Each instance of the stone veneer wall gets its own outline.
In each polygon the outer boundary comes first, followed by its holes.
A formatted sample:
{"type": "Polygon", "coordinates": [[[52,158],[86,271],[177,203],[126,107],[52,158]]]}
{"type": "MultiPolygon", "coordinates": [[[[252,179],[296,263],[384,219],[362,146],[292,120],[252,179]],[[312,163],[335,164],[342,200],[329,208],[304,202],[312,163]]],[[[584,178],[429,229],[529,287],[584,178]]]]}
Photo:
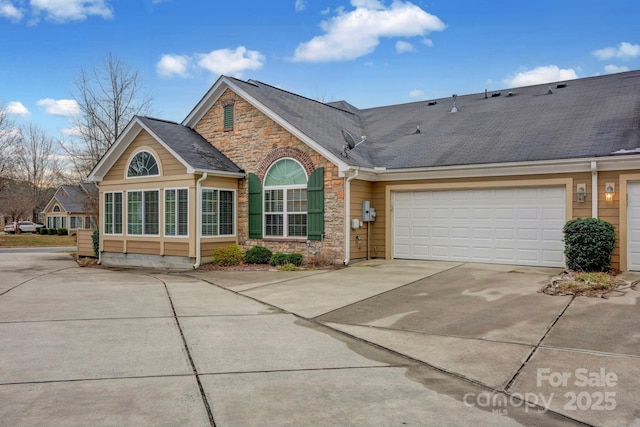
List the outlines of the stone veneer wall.
{"type": "Polygon", "coordinates": [[[281,239],[248,239],[248,179],[240,179],[238,191],[238,242],[245,249],[258,245],[266,246],[274,252],[297,252],[302,254],[307,260],[340,264],[345,257],[344,250],[344,178],[340,178],[337,167],[287,131],[232,91],[227,90],[197,124],[194,129],[213,145],[248,173],[254,173],[262,179],[268,168],[275,161],[284,157],[290,157],[299,161],[308,173],[319,167],[324,167],[325,237],[323,241],[312,241],[309,249],[305,240],[281,239]],[[229,131],[223,131],[223,105],[228,103],[234,100],[234,129],[229,131]]]}

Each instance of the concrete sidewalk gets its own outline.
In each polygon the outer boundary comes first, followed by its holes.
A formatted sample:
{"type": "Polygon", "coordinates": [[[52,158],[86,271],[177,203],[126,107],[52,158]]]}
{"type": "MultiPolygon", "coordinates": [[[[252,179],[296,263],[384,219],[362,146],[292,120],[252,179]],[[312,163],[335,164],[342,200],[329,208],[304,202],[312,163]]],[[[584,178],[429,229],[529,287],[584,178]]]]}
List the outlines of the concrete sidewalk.
{"type": "Polygon", "coordinates": [[[573,425],[575,420],[590,425],[638,425],[640,373],[638,290],[633,285],[640,276],[626,274],[629,285],[608,299],[552,297],[537,292],[544,281],[558,270],[507,266],[397,261],[371,261],[334,271],[264,272],[196,272],[180,274],[78,267],[67,254],[31,253],[26,257],[0,253],[0,399],[0,424],[9,425],[343,425],[573,425]]]}

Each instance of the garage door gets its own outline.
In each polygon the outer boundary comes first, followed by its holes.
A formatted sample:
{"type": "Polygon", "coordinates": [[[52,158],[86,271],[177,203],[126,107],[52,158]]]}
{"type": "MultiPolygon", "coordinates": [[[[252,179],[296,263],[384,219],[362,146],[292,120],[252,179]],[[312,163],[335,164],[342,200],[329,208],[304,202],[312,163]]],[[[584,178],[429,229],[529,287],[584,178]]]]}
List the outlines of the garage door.
{"type": "Polygon", "coordinates": [[[628,205],[627,216],[627,241],[628,253],[627,270],[640,271],[640,182],[629,182],[627,188],[627,201],[628,205]]]}
{"type": "Polygon", "coordinates": [[[457,261],[564,267],[562,232],[566,217],[565,187],[515,188],[402,192],[393,192],[393,258],[457,261]]]}

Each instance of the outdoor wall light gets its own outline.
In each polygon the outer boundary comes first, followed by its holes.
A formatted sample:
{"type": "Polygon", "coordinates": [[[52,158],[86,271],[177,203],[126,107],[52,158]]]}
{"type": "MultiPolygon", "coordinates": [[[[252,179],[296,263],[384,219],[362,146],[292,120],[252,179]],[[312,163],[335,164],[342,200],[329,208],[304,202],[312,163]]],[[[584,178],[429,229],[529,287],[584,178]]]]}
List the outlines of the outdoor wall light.
{"type": "Polygon", "coordinates": [[[615,192],[615,183],[606,183],[605,186],[605,200],[608,202],[614,201],[613,200],[615,192]]]}
{"type": "Polygon", "coordinates": [[[585,201],[586,189],[586,184],[577,184],[577,190],[576,194],[577,198],[577,202],[582,203],[585,201]]]}

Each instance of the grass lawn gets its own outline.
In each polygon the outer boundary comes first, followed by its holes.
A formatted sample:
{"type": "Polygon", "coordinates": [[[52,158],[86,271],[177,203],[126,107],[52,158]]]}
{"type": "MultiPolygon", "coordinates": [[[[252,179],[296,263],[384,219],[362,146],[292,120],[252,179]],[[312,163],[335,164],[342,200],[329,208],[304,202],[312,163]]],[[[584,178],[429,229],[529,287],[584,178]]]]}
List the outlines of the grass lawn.
{"type": "Polygon", "coordinates": [[[17,235],[7,234],[0,234],[0,248],[23,247],[55,247],[76,246],[76,236],[43,235],[22,233],[17,235]]]}

